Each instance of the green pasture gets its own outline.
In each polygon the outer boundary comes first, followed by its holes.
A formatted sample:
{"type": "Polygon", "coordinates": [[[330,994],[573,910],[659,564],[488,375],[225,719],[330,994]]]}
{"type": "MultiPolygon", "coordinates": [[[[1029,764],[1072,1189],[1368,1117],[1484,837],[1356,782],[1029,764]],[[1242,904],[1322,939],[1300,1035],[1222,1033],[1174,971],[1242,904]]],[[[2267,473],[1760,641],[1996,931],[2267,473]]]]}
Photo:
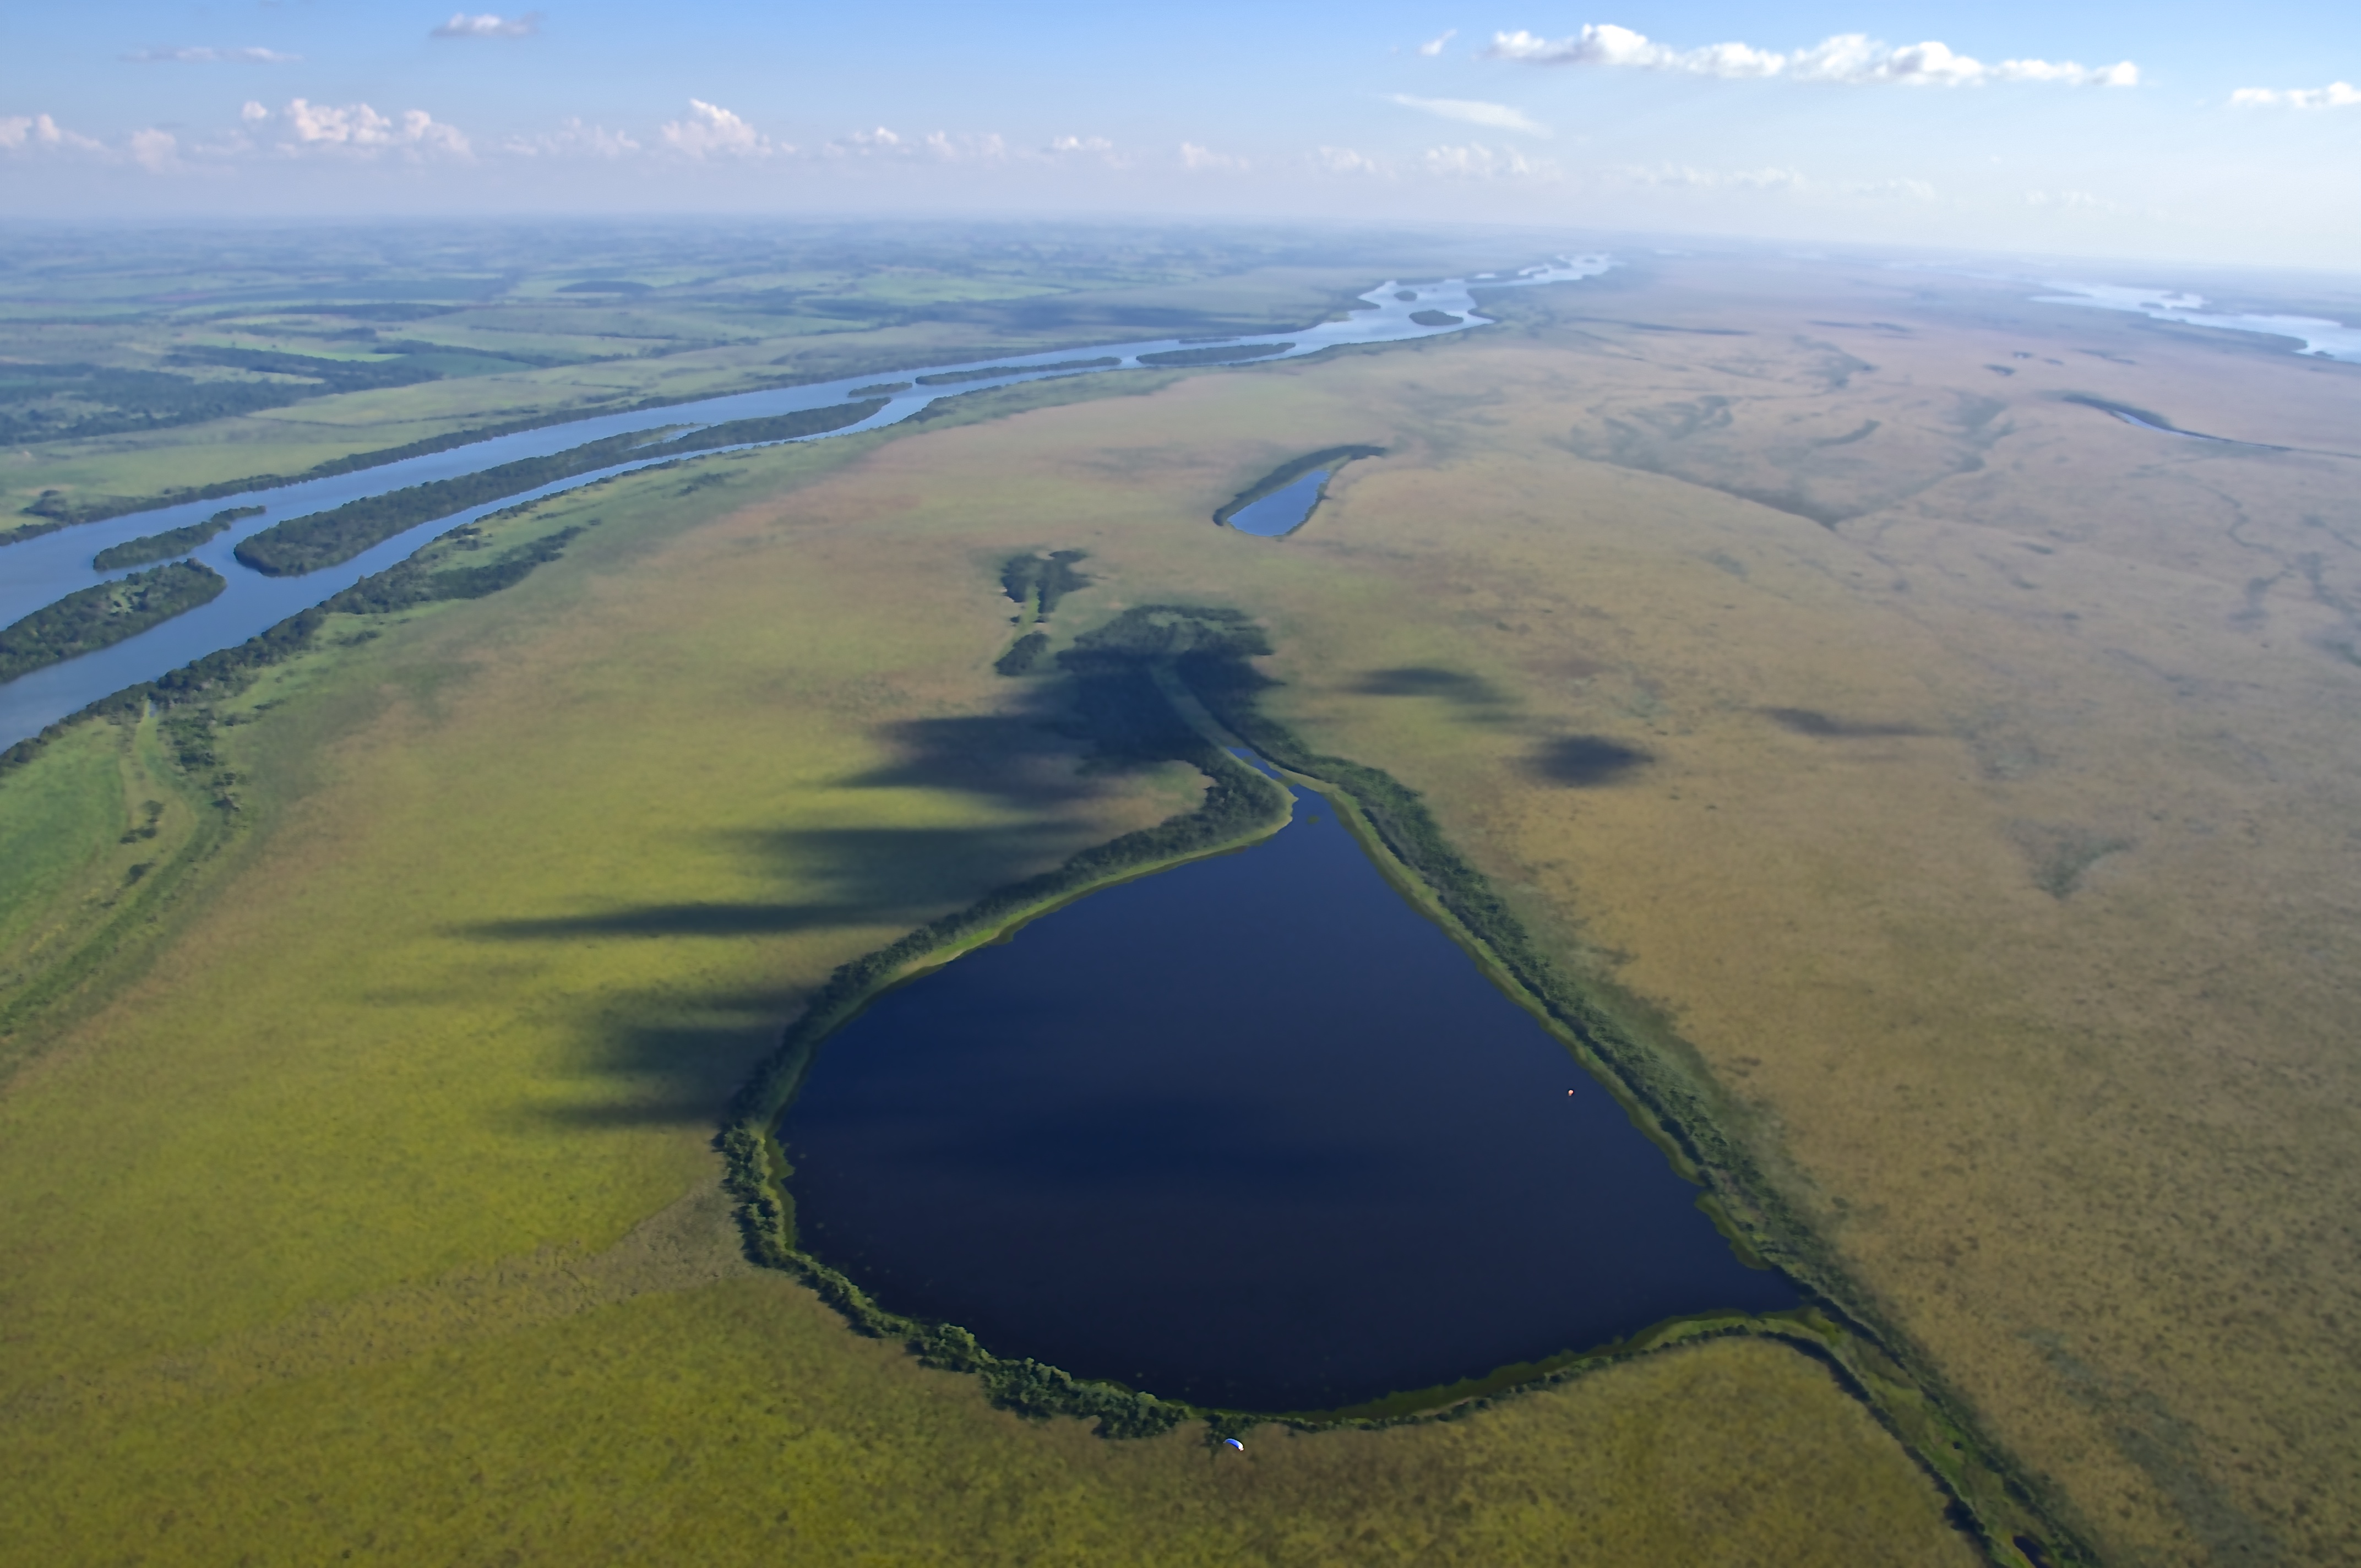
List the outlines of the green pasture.
{"type": "MultiPolygon", "coordinates": [[[[1021,688],[992,673],[1014,609],[994,577],[1012,551],[1087,544],[1094,580],[1059,609],[1060,632],[1148,593],[1240,584],[1202,512],[1245,480],[1218,464],[1168,537],[1169,496],[1126,475],[1045,462],[1019,492],[962,467],[1025,422],[1112,416],[1154,445],[1223,436],[1224,420],[1177,429],[1115,382],[976,400],[924,433],[743,455],[613,483],[486,528],[488,548],[599,516],[560,559],[494,598],[330,621],[315,650],[214,705],[216,750],[243,781],[234,853],[212,858],[202,915],[153,933],[136,970],[49,1032],[0,1101],[0,1248],[16,1263],[0,1280],[0,1452],[30,1507],[7,1512],[0,1551],[23,1560],[426,1558],[489,1552],[629,1560],[666,1549],[726,1562],[791,1550],[893,1561],[1646,1560],[1739,1561],[1840,1547],[1864,1563],[1966,1560],[1933,1489],[1861,1405],[1794,1352],[1731,1343],[1685,1350],[1455,1422],[1305,1439],[1254,1432],[1244,1462],[1179,1437],[1127,1445],[990,1410],[978,1386],[857,1336],[789,1280],[741,1272],[708,1145],[723,1101],[829,969],[990,889],[1186,806],[1195,782],[1169,770],[1085,776],[1021,688]]],[[[86,726],[0,784],[40,788],[54,837],[87,858],[122,821],[81,801],[97,774],[86,726]]]]}

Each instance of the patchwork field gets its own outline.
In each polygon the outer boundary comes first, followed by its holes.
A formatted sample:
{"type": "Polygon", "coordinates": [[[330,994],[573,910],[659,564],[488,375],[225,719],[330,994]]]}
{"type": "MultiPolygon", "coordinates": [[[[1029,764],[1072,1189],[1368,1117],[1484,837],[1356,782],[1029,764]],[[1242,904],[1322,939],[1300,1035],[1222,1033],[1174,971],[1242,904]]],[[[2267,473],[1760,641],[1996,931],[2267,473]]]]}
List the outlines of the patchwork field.
{"type": "Polygon", "coordinates": [[[30,1506],[0,1517],[0,1548],[22,1561],[555,1560],[820,1555],[884,1561],[1969,1562],[1913,1459],[1816,1362],[1758,1342],[1685,1347],[1446,1422],[1326,1435],[1250,1434],[1246,1458],[1020,1421],[739,1260],[708,1148],[724,1098],[832,964],[1193,797],[1179,772],[1089,774],[994,666],[1013,633],[997,569],[1012,550],[1085,549],[1093,581],[1050,618],[1054,643],[1133,603],[1191,599],[1246,609],[1271,630],[1269,709],[1313,743],[1404,779],[1556,951],[1645,1021],[1827,1245],[1862,1301],[1958,1396],[2057,1519],[2110,1563],[2335,1562],[2356,1555],[2355,1113],[2356,564],[2352,458],[2361,373],[2245,340],[2026,302],[2001,285],[1831,265],[1671,261],[1505,302],[1493,332],[1300,364],[1078,385],[977,404],[913,431],[728,458],[600,488],[509,527],[600,521],[520,586],[483,599],[332,622],[319,648],[218,706],[236,814],[125,781],[170,763],[148,732],[89,727],[0,781],[0,822],[39,821],[49,855],[0,916],[16,995],[43,970],[38,931],[106,960],[16,1025],[0,1106],[0,1463],[30,1506]],[[159,841],[221,822],[140,933],[92,938],[145,798],[167,801],[159,841]],[[1290,457],[1377,444],[1286,541],[1215,528],[1213,510],[1290,457]],[[2070,394],[2145,409],[2245,446],[2145,431],[2070,394]]]}

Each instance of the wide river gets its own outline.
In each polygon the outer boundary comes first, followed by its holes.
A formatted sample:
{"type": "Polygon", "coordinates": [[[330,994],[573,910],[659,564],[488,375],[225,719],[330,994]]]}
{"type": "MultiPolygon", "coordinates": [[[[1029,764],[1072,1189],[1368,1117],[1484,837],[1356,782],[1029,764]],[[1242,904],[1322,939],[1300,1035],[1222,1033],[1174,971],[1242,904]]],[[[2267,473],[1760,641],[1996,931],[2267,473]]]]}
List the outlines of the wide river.
{"type": "MultiPolygon", "coordinates": [[[[274,523],[386,492],[636,432],[656,433],[831,406],[867,386],[941,375],[962,376],[954,385],[912,386],[867,420],[809,441],[875,430],[906,420],[940,398],[1064,375],[1141,367],[1143,357],[1206,345],[1167,338],[862,374],[817,384],[745,393],[549,426],[351,474],[164,508],[60,531],[0,549],[0,626],[7,625],[76,589],[128,574],[96,571],[91,558],[107,546],[197,521],[225,509],[255,504],[266,514],[243,521],[192,554],[226,576],[230,587],[212,602],[119,644],[0,684],[0,748],[25,739],[100,698],[245,641],[367,576],[392,566],[443,532],[522,499],[566,490],[646,465],[626,462],[421,524],[337,566],[294,577],[269,578],[235,561],[235,545],[274,523]],[[1049,369],[1082,358],[1109,358],[1115,363],[1093,369],[1049,369]],[[1003,367],[1007,373],[966,378],[963,373],[1003,367]]],[[[1367,293],[1347,318],[1292,331],[1217,340],[1225,348],[1279,347],[1251,362],[1263,365],[1346,345],[1378,344],[1442,335],[1488,323],[1476,313],[1472,291],[1577,280],[1602,273],[1614,264],[1607,256],[1582,256],[1514,273],[1408,285],[1389,281],[1367,293]],[[1423,325],[1410,317],[1429,311],[1461,318],[1449,324],[1423,325]]]]}
{"type": "Polygon", "coordinates": [[[1294,821],[1256,846],[1099,891],[884,995],[827,1041],[781,1123],[802,1246],[840,1268],[891,1310],[965,1325],[989,1349],[1206,1405],[1270,1411],[1336,1409],[1604,1343],[1677,1315],[1797,1307],[1786,1277],[1741,1264],[1667,1159],[1559,1042],[1389,884],[1321,796],[1298,791],[1294,821]]]}

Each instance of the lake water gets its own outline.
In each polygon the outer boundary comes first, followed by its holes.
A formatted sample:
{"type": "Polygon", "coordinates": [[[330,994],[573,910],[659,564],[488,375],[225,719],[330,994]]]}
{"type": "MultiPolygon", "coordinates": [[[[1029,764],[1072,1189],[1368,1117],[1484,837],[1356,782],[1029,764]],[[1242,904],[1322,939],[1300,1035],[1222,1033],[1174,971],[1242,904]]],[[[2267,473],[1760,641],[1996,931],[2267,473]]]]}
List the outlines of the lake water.
{"type": "Polygon", "coordinates": [[[1238,510],[1227,520],[1227,526],[1243,532],[1266,537],[1284,536],[1302,525],[1320,500],[1322,489],[1330,475],[1324,468],[1309,473],[1281,489],[1238,510]]]}
{"type": "Polygon", "coordinates": [[[2302,344],[2297,353],[2361,364],[2361,328],[2326,318],[2212,313],[2205,310],[2206,299],[2194,293],[2123,286],[2056,283],[2049,286],[2068,292],[2037,297],[2036,302],[2086,306],[2142,314],[2155,320],[2281,337],[2302,344]]]}
{"type": "Polygon", "coordinates": [[[965,1325],[990,1349],[1207,1405],[1268,1410],[1334,1409],[1609,1342],[1671,1317],[1723,1309],[1775,1311],[1799,1304],[1784,1276],[1742,1266],[1661,1152],[1562,1046],[1393,888],[1318,795],[1299,792],[1294,822],[1259,845],[1101,891],[883,996],[825,1044],[779,1130],[791,1159],[801,1242],[895,1310],[965,1325]]]}
{"type": "MultiPolygon", "coordinates": [[[[391,490],[556,452],[613,435],[707,425],[840,404],[882,379],[874,370],[823,383],[738,394],[653,410],[603,415],[494,439],[357,473],[164,508],[64,530],[0,548],[0,626],[5,626],[76,589],[128,574],[94,570],[92,556],[110,545],[198,521],[222,510],[245,505],[264,506],[265,515],[242,521],[192,554],[226,576],[230,587],[206,606],[112,647],[0,685],[0,747],[7,746],[106,696],[239,643],[401,559],[448,530],[533,497],[557,493],[646,465],[629,462],[417,525],[344,565],[295,577],[271,579],[245,567],[231,554],[242,540],[280,521],[391,490]]],[[[1571,281],[1601,274],[1614,264],[1606,256],[1582,256],[1528,269],[1513,277],[1404,285],[1389,281],[1367,293],[1347,319],[1236,340],[1236,346],[1290,345],[1255,364],[1272,364],[1345,345],[1409,341],[1485,324],[1469,291],[1571,281]],[[1414,323],[1411,314],[1430,308],[1466,316],[1461,325],[1435,327],[1414,323]]],[[[902,422],[940,398],[1045,378],[1140,367],[1141,356],[1188,348],[1179,338],[906,368],[890,377],[912,382],[867,420],[812,441],[879,429],[902,422]]]]}

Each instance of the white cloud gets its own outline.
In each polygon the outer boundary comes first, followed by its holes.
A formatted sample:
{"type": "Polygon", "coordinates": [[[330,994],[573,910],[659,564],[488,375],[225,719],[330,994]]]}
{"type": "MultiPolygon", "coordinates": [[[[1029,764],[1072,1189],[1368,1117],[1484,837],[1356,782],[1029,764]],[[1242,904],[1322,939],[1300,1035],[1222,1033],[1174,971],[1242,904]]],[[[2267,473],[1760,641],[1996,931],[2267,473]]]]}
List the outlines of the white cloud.
{"type": "Polygon", "coordinates": [[[1791,168],[1769,167],[1752,170],[1711,170],[1686,164],[1667,164],[1651,167],[1629,167],[1620,171],[1623,177],[1633,183],[1662,187],[1719,190],[1801,190],[1809,183],[1804,175],[1791,168]]]}
{"type": "Polygon", "coordinates": [[[178,142],[172,132],[151,128],[136,132],[129,137],[128,148],[132,159],[150,172],[164,173],[180,167],[178,142]]]}
{"type": "Polygon", "coordinates": [[[48,113],[34,115],[0,117],[0,149],[104,152],[104,143],[60,126],[48,113]]]}
{"type": "Polygon", "coordinates": [[[456,12],[445,23],[432,29],[430,37],[447,38],[482,38],[523,37],[539,32],[543,13],[532,12],[514,18],[504,18],[495,14],[471,15],[456,12]]]}
{"type": "Polygon", "coordinates": [[[1435,38],[1418,46],[1418,52],[1422,56],[1432,58],[1439,56],[1451,38],[1456,36],[1456,28],[1451,28],[1435,38]]]}
{"type": "Polygon", "coordinates": [[[285,145],[290,151],[308,148],[373,154],[388,148],[465,158],[472,153],[467,138],[453,126],[434,120],[425,110],[404,110],[397,119],[390,118],[365,103],[342,106],[316,105],[297,97],[281,112],[295,141],[285,145]]]}
{"type": "Polygon", "coordinates": [[[1483,180],[1510,178],[1552,180],[1559,171],[1554,161],[1529,159],[1514,148],[1494,148],[1477,142],[1462,145],[1445,145],[1429,148],[1422,156],[1420,162],[1426,173],[1438,176],[1483,180]]]}
{"type": "Polygon", "coordinates": [[[2323,88],[2276,90],[2249,88],[2234,91],[2230,102],[2235,106],[2286,106],[2300,109],[2361,106],[2361,90],[2340,80],[2323,88]]]}
{"type": "Polygon", "coordinates": [[[1512,106],[1480,101],[1427,98],[1398,93],[1391,95],[1396,104],[1438,116],[1494,128],[1543,137],[1551,135],[1550,129],[1512,106]]]}
{"type": "Polygon", "coordinates": [[[1249,167],[1247,159],[1217,153],[1202,146],[1184,141],[1180,147],[1180,156],[1183,167],[1193,171],[1231,170],[1243,170],[1249,167]]]}
{"type": "Polygon", "coordinates": [[[1486,54],[1491,58],[1537,64],[1575,64],[1653,70],[1724,79],[1773,78],[1853,84],[1973,86],[2007,82],[2124,87],[2138,85],[2138,67],[2128,61],[2099,68],[2036,60],[2009,60],[1991,66],[1933,40],[1898,47],[1872,40],[1864,34],[1836,35],[1811,48],[1781,53],[1731,41],[1683,50],[1613,24],[1596,24],[1563,38],[1550,39],[1522,31],[1497,33],[1486,54]]]}
{"type": "Polygon", "coordinates": [[[1345,175],[1364,175],[1390,177],[1391,171],[1387,166],[1353,149],[1323,146],[1318,149],[1314,160],[1316,167],[1327,173],[1345,175]]]}
{"type": "Polygon", "coordinates": [[[240,119],[248,124],[268,120],[270,116],[270,111],[258,101],[248,100],[243,105],[240,111],[240,119]]]}
{"type": "Polygon", "coordinates": [[[2026,206],[2044,209],[2095,213],[2109,215],[2123,215],[2133,211],[2122,204],[2080,190],[2054,191],[2030,190],[2024,192],[2022,200],[2026,206]]]}
{"type": "Polygon", "coordinates": [[[611,159],[640,153],[642,145],[627,134],[588,124],[577,116],[566,120],[557,131],[531,137],[511,137],[500,145],[503,152],[524,157],[553,157],[588,156],[611,159]]]}
{"type": "Polygon", "coordinates": [[[205,45],[175,48],[143,49],[120,57],[133,62],[246,63],[274,64],[298,62],[303,57],[258,47],[218,48],[205,45]]]}
{"type": "Polygon", "coordinates": [[[1066,156],[1078,154],[1105,156],[1112,155],[1115,145],[1108,138],[1094,137],[1086,138],[1071,136],[1054,137],[1042,150],[1052,155],[1066,156]]]}
{"type": "Polygon", "coordinates": [[[925,137],[920,145],[923,154],[941,161],[953,162],[998,162],[1005,159],[1007,153],[1004,138],[996,133],[963,133],[954,136],[939,130],[925,137]]]}
{"type": "Polygon", "coordinates": [[[735,113],[713,104],[691,98],[689,115],[684,120],[666,123],[658,128],[663,142],[674,150],[693,159],[768,157],[775,151],[793,152],[792,147],[777,147],[735,113]]]}

